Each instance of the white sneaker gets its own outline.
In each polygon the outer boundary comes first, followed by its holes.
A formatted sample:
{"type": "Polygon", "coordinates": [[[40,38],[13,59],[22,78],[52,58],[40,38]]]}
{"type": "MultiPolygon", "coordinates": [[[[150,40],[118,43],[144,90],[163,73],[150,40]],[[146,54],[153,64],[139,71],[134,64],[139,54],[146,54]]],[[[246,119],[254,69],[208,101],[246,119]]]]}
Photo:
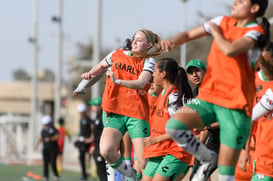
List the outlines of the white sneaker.
{"type": "Polygon", "coordinates": [[[212,154],[212,158],[210,162],[204,162],[202,163],[201,161],[201,164],[196,172],[192,178],[192,180],[190,181],[207,181],[207,180],[209,177],[217,167],[218,156],[214,151],[212,154]]]}
{"type": "Polygon", "coordinates": [[[133,174],[132,172],[131,176],[124,176],[124,181],[136,181],[137,174],[136,170],[132,168],[133,170],[133,174]]]}

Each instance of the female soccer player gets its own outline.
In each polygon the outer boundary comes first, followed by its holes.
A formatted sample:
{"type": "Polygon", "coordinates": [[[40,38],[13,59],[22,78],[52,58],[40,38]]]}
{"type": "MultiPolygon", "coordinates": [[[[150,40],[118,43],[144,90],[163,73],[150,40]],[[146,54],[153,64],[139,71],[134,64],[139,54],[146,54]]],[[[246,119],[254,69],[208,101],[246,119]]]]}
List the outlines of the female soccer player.
{"type": "Polygon", "coordinates": [[[104,121],[104,129],[101,137],[100,146],[101,154],[111,166],[119,171],[123,175],[131,179],[135,179],[136,175],[135,171],[132,166],[127,164],[116,148],[119,144],[125,132],[128,131],[133,144],[139,166],[144,169],[146,162],[142,156],[144,148],[144,138],[150,135],[148,119],[149,116],[148,109],[147,93],[149,88],[149,82],[152,76],[154,69],[155,61],[152,57],[159,54],[161,52],[156,47],[156,45],[160,40],[159,36],[147,29],[143,29],[136,32],[131,43],[131,50],[118,49],[114,51],[88,72],[82,74],[82,79],[89,79],[111,67],[111,70],[107,73],[108,75],[103,96],[102,105],[103,109],[107,115],[104,121]]]}
{"type": "Polygon", "coordinates": [[[203,25],[185,32],[179,33],[170,40],[166,40],[159,43],[158,47],[168,51],[174,47],[209,34],[214,38],[208,58],[208,68],[195,103],[183,107],[170,119],[166,125],[166,132],[181,146],[203,163],[195,175],[192,180],[203,180],[217,160],[216,154],[208,149],[195,138],[189,128],[200,128],[210,125],[213,120],[218,121],[220,126],[220,148],[218,164],[220,181],[234,180],[234,171],[240,151],[244,146],[246,142],[250,128],[250,118],[255,91],[254,80],[254,74],[251,66],[255,64],[261,53],[260,49],[264,47],[269,35],[269,24],[266,18],[262,18],[262,26],[257,23],[257,18],[263,16],[268,4],[268,0],[234,0],[230,16],[221,16],[213,19],[207,22],[203,25]]]}
{"type": "Polygon", "coordinates": [[[146,146],[144,152],[144,158],[148,158],[149,160],[144,171],[143,181],[148,181],[155,180],[159,181],[176,180],[181,180],[188,170],[188,164],[190,163],[192,156],[183,149],[178,146],[176,142],[172,140],[170,136],[166,134],[165,125],[169,118],[186,102],[193,97],[190,85],[189,84],[185,70],[181,66],[180,68],[175,60],[168,58],[162,58],[156,64],[153,76],[154,80],[154,84],[163,88],[162,93],[159,98],[154,115],[150,121],[151,132],[151,136],[144,139],[145,144],[146,146]]]}

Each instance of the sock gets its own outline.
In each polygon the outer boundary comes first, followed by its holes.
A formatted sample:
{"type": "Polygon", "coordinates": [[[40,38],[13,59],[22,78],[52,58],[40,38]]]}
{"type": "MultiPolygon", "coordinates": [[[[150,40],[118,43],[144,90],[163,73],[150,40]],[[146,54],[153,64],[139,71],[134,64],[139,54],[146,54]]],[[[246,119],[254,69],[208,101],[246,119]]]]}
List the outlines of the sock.
{"type": "Polygon", "coordinates": [[[234,176],[228,175],[220,175],[219,173],[218,178],[218,180],[225,181],[235,181],[234,176]]]}
{"type": "Polygon", "coordinates": [[[214,152],[210,150],[196,138],[192,131],[188,130],[188,128],[185,124],[180,121],[174,119],[170,119],[167,123],[165,128],[168,135],[169,134],[172,138],[172,139],[178,143],[178,145],[194,156],[196,158],[202,162],[207,162],[211,161],[212,157],[212,155],[214,152]]]}
{"type": "Polygon", "coordinates": [[[218,169],[219,169],[218,173],[222,175],[234,175],[235,173],[235,167],[229,166],[218,165],[218,169]]]}
{"type": "Polygon", "coordinates": [[[141,173],[137,173],[137,178],[136,176],[137,181],[141,181],[142,179],[142,174],[141,173]]]}
{"type": "Polygon", "coordinates": [[[130,157],[126,157],[125,156],[124,161],[128,166],[132,166],[132,161],[130,157]]]}
{"type": "Polygon", "coordinates": [[[62,166],[58,165],[57,167],[57,171],[59,175],[61,174],[62,170],[62,166]]]}
{"type": "Polygon", "coordinates": [[[117,176],[115,169],[112,168],[108,162],[106,162],[106,168],[107,180],[110,181],[116,181],[116,174],[117,176]]]}
{"type": "Polygon", "coordinates": [[[125,162],[128,162],[128,160],[126,161],[122,158],[124,157],[120,157],[115,163],[111,164],[111,167],[115,169],[123,175],[126,176],[130,177],[133,173],[133,169],[132,166],[127,166],[129,165],[125,162]]]}
{"type": "MultiPolygon", "coordinates": [[[[132,169],[131,168],[133,164],[132,163],[132,161],[130,157],[124,157],[124,161],[128,167],[128,168],[132,169]]],[[[121,174],[120,175],[120,181],[124,181],[125,180],[125,176],[121,174]]]]}
{"type": "Polygon", "coordinates": [[[219,177],[218,175],[219,180],[224,181],[234,181],[235,167],[229,166],[224,166],[220,165],[219,164],[218,169],[219,177]]]}

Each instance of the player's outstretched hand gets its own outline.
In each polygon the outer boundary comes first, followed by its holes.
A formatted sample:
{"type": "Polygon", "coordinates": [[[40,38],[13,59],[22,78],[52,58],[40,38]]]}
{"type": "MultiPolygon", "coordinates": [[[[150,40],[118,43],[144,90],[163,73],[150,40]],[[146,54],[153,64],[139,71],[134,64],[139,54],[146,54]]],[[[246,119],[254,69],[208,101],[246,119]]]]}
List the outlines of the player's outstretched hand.
{"type": "Polygon", "coordinates": [[[164,50],[168,52],[173,48],[175,47],[174,43],[172,42],[171,41],[171,40],[163,40],[157,44],[157,48],[163,50],[164,50]]]}
{"type": "Polygon", "coordinates": [[[89,80],[93,78],[95,76],[89,72],[86,72],[82,74],[81,77],[82,79],[89,80]]]}

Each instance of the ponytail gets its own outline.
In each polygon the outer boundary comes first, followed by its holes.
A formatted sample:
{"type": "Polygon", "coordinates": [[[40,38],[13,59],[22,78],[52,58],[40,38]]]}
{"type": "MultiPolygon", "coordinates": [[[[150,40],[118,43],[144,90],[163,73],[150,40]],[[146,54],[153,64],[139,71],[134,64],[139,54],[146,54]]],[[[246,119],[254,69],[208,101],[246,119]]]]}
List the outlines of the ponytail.
{"type": "Polygon", "coordinates": [[[181,100],[184,99],[188,100],[189,99],[193,98],[193,96],[191,88],[189,84],[186,72],[184,68],[180,67],[178,69],[178,74],[174,84],[178,89],[178,97],[176,102],[174,103],[179,106],[183,106],[181,100]]]}
{"type": "Polygon", "coordinates": [[[270,24],[267,18],[263,17],[260,23],[259,21],[258,24],[259,24],[263,27],[264,31],[264,34],[260,36],[259,37],[256,43],[256,47],[258,47],[262,49],[267,45],[270,40],[270,24]]]}
{"type": "Polygon", "coordinates": [[[263,49],[266,45],[270,39],[270,24],[267,19],[268,18],[263,17],[268,6],[268,0],[250,0],[252,5],[257,4],[259,6],[259,10],[257,11],[255,15],[258,21],[258,25],[259,24],[263,27],[264,31],[264,34],[259,37],[256,43],[256,47],[263,49]],[[261,20],[259,19],[261,18],[261,20]],[[260,20],[260,23],[259,21],[260,20]]]}

